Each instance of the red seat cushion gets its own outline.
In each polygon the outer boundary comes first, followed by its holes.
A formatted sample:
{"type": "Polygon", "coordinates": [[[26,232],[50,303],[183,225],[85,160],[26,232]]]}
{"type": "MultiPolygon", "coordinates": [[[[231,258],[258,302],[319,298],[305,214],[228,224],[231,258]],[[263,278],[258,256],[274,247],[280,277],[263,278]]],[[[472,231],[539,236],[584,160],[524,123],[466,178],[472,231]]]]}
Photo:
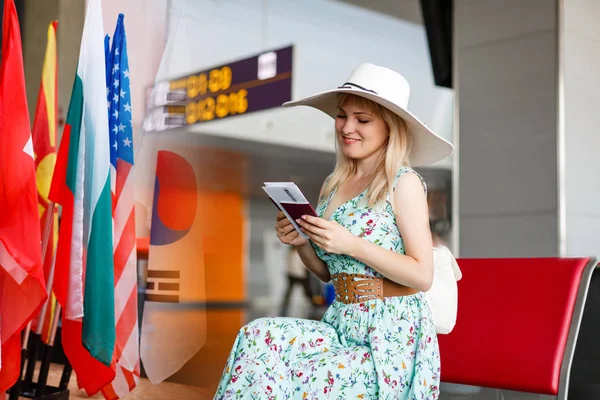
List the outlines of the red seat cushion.
{"type": "Polygon", "coordinates": [[[464,276],[458,283],[459,291],[457,324],[451,334],[439,336],[441,359],[442,381],[544,394],[557,394],[562,360],[581,277],[589,258],[532,258],[526,259],[463,259],[457,260],[464,276]]]}

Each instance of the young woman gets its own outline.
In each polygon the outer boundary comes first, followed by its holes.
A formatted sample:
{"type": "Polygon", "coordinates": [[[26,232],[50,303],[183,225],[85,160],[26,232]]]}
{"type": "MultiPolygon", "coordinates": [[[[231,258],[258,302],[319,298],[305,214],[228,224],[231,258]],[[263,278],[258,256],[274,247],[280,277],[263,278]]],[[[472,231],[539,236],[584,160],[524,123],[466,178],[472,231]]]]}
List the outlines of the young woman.
{"type": "Polygon", "coordinates": [[[296,247],[306,267],[325,282],[333,281],[337,298],[320,321],[285,318],[266,318],[255,320],[242,328],[235,342],[215,397],[219,399],[437,399],[439,395],[440,363],[436,333],[424,292],[430,288],[433,275],[433,255],[425,186],[421,178],[411,167],[434,163],[452,154],[452,145],[432,132],[407,110],[410,87],[401,75],[388,69],[370,64],[362,64],[351,74],[346,83],[335,89],[286,105],[305,105],[315,107],[334,117],[337,140],[337,165],[324,183],[317,209],[318,217],[305,216],[297,222],[311,240],[303,239],[281,212],[277,215],[276,232],[281,242],[296,247]]]}

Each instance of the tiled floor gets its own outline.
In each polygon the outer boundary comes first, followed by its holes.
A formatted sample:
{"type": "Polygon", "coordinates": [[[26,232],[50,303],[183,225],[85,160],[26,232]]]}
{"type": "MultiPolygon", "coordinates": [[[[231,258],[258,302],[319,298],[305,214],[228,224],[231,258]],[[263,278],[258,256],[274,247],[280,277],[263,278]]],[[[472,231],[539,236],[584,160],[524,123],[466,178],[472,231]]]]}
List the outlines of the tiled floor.
{"type": "MultiPolygon", "coordinates": [[[[127,400],[159,400],[179,400],[183,399],[206,400],[212,399],[216,388],[204,388],[168,382],[164,382],[155,386],[146,379],[142,379],[140,383],[132,393],[124,398],[127,400]]],[[[83,390],[78,390],[75,374],[72,374],[69,386],[70,394],[70,399],[90,399],[83,390]]],[[[48,380],[49,385],[58,385],[62,371],[62,366],[54,364],[51,368],[48,380]]],[[[90,398],[93,399],[105,399],[100,393],[90,398]]]]}

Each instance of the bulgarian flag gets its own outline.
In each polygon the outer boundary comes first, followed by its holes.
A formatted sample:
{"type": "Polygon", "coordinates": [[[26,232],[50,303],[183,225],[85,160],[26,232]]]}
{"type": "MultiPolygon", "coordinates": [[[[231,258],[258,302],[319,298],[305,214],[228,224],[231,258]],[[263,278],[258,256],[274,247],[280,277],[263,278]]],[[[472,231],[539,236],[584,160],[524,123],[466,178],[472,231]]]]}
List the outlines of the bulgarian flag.
{"type": "Polygon", "coordinates": [[[62,206],[63,210],[55,267],[54,294],[63,307],[62,328],[62,342],[65,353],[76,373],[79,385],[91,396],[114,379],[115,371],[111,365],[115,343],[114,274],[111,184],[109,173],[110,164],[103,27],[100,0],[88,1],[77,70],[49,198],[62,206]]]}
{"type": "MultiPolygon", "coordinates": [[[[48,215],[50,202],[48,196],[56,161],[57,123],[57,51],[56,38],[57,20],[49,24],[47,35],[47,44],[42,73],[42,78],[38,94],[37,105],[33,124],[32,135],[36,169],[36,180],[38,192],[38,209],[40,217],[40,230],[43,235],[48,215]]],[[[48,242],[46,253],[43,257],[43,263],[45,282],[48,283],[49,276],[58,238],[58,211],[56,207],[52,211],[48,242]]],[[[56,302],[55,295],[51,295],[43,321],[36,320],[33,329],[41,332],[41,336],[44,343],[49,343],[51,323],[54,317],[56,302]]]]}

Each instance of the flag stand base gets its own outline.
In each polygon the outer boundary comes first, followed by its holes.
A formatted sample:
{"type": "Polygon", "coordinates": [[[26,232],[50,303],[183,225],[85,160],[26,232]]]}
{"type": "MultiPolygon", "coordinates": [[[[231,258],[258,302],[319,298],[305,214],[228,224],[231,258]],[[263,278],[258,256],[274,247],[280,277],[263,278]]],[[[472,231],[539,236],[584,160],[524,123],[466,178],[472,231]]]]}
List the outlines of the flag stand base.
{"type": "Polygon", "coordinates": [[[38,334],[32,334],[29,338],[28,348],[22,348],[21,367],[21,377],[25,368],[25,360],[27,360],[27,368],[24,379],[19,379],[8,393],[8,400],[17,400],[21,397],[34,400],[69,400],[69,393],[68,386],[71,377],[72,367],[68,361],[65,362],[58,387],[48,385],[47,382],[54,349],[54,344],[47,345],[41,342],[38,334]],[[41,349],[43,355],[39,371],[37,382],[33,382],[33,378],[35,366],[38,359],[38,353],[41,349]]]}
{"type": "Polygon", "coordinates": [[[40,396],[36,396],[35,391],[31,392],[22,392],[20,396],[28,399],[39,400],[69,400],[69,389],[62,389],[51,386],[45,386],[46,394],[40,396]]]}

